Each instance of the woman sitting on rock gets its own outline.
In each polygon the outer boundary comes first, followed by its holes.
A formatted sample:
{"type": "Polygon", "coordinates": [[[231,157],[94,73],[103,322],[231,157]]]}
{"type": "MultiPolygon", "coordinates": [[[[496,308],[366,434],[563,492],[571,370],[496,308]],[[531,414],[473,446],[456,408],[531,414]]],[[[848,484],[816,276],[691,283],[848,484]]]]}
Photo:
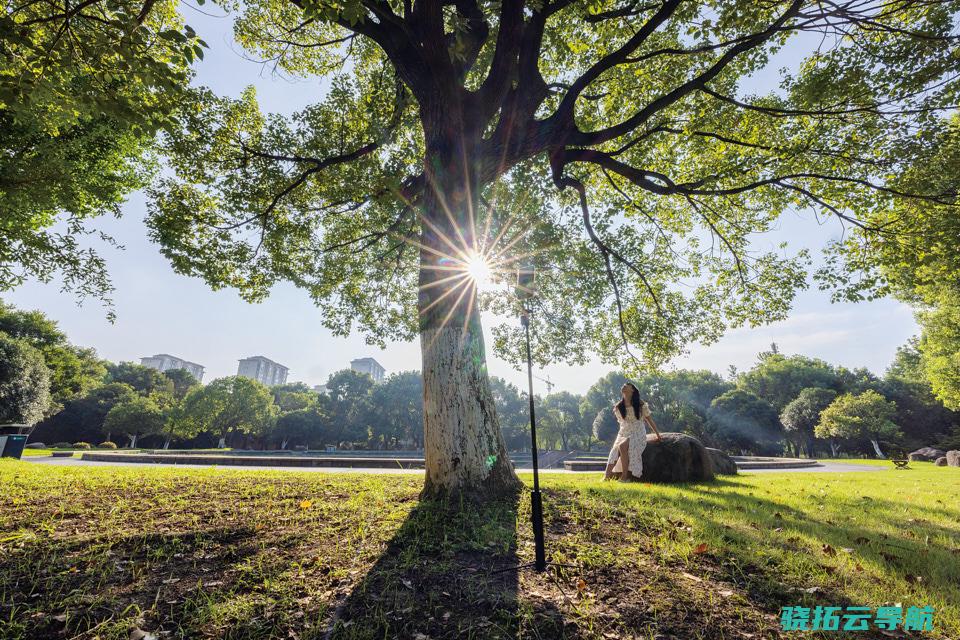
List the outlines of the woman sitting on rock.
{"type": "Polygon", "coordinates": [[[648,404],[640,399],[639,391],[632,383],[625,383],[621,389],[622,399],[612,408],[620,428],[609,455],[604,480],[610,480],[616,472],[620,472],[620,481],[627,482],[640,479],[642,472],[642,453],[646,446],[646,433],[644,421],[652,428],[659,442],[661,437],[650,412],[648,404]]]}

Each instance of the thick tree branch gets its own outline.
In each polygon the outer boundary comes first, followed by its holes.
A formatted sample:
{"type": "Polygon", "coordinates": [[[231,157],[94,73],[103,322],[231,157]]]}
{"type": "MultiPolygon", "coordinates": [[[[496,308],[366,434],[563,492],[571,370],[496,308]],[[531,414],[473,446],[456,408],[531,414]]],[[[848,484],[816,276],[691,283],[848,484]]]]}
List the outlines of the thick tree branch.
{"type": "Polygon", "coordinates": [[[558,107],[554,117],[560,120],[568,121],[572,120],[575,104],[581,93],[595,80],[605,72],[622,63],[654,32],[665,22],[670,18],[682,0],[665,0],[656,13],[648,19],[638,31],[621,47],[602,58],[579,77],[574,82],[558,107]]]}
{"type": "MultiPolygon", "coordinates": [[[[631,117],[615,126],[598,131],[578,134],[569,143],[581,145],[594,145],[615,139],[632,131],[647,121],[651,117],[693,92],[703,88],[709,82],[715,78],[732,62],[740,55],[764,44],[792,18],[796,16],[804,0],[794,0],[786,11],[765,30],[757,33],[733,46],[721,55],[719,59],[706,70],[673,90],[656,99],[631,117]]],[[[562,115],[559,108],[554,117],[562,115]]]]}

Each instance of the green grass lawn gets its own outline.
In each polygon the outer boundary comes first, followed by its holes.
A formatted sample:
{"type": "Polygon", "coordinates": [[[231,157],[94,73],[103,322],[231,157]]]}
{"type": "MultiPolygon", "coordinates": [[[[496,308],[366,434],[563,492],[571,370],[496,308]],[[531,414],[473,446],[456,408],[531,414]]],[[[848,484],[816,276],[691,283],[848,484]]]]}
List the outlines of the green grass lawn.
{"type": "Polygon", "coordinates": [[[25,448],[22,453],[22,457],[43,456],[49,456],[54,450],[49,448],[45,449],[29,449],[25,448]]]}
{"type": "MultiPolygon", "coordinates": [[[[136,627],[162,638],[396,638],[735,638],[814,637],[803,632],[779,633],[779,607],[793,605],[879,606],[896,603],[935,607],[935,631],[915,637],[960,639],[960,469],[921,465],[910,471],[741,475],[694,486],[602,483],[598,475],[545,474],[548,555],[566,566],[543,574],[497,570],[533,560],[527,496],[477,509],[423,505],[416,500],[422,476],[159,468],[68,468],[3,460],[0,471],[0,638],[128,638],[136,627]]],[[[832,632],[821,637],[882,638],[875,632],[832,632]]]]}

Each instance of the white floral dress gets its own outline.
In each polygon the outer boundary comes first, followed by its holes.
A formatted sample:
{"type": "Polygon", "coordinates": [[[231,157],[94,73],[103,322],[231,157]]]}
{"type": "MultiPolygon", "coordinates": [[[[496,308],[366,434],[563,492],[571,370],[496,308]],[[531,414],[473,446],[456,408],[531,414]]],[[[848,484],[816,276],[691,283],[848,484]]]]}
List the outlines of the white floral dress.
{"type": "Polygon", "coordinates": [[[623,472],[623,466],[620,460],[619,448],[625,442],[629,442],[629,471],[635,478],[640,478],[642,474],[642,454],[647,444],[646,431],[643,418],[651,416],[648,404],[644,402],[641,406],[641,417],[636,416],[632,406],[627,407],[627,416],[621,416],[619,409],[614,408],[614,413],[620,426],[618,433],[608,457],[608,465],[616,463],[613,472],[623,472]]]}

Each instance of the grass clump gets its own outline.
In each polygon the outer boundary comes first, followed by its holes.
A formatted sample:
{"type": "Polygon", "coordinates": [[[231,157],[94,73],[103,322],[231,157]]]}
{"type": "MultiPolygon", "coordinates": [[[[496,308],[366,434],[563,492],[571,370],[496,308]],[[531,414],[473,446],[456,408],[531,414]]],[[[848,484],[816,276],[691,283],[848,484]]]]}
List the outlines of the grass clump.
{"type": "Polygon", "coordinates": [[[216,638],[587,638],[656,637],[695,638],[778,637],[781,605],[878,606],[889,603],[935,607],[935,631],[922,637],[959,638],[960,628],[960,470],[923,465],[906,472],[752,474],[696,485],[663,486],[602,483],[597,475],[544,474],[548,554],[563,567],[541,574],[503,570],[533,559],[528,497],[477,507],[418,503],[421,475],[341,474],[206,469],[57,467],[5,460],[0,466],[4,494],[0,503],[0,637],[18,640],[37,638],[126,638],[137,628],[165,637],[216,638]]]}

